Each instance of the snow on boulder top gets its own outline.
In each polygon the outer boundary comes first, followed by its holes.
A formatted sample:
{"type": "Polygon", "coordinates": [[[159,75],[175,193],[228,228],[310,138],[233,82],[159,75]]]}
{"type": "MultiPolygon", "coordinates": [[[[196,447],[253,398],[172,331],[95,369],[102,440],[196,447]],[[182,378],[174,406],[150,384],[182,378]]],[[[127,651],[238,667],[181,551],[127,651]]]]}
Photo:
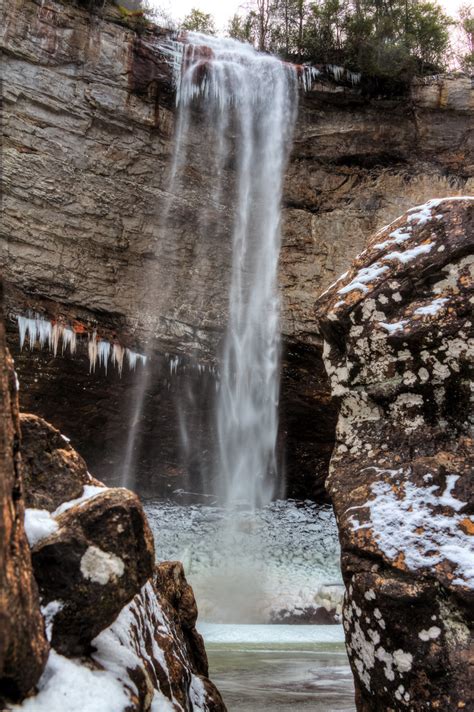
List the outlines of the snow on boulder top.
{"type": "MultiPolygon", "coordinates": [[[[474,203],[474,196],[457,196],[448,198],[434,199],[413,208],[377,232],[369,242],[367,247],[355,260],[352,268],[321,294],[317,302],[317,312],[321,315],[325,313],[333,322],[339,313],[352,308],[371,293],[383,289],[388,302],[395,300],[400,287],[399,277],[432,267],[433,272],[441,270],[453,254],[466,254],[472,230],[462,229],[462,222],[469,219],[468,214],[474,203]],[[447,253],[446,248],[449,242],[450,248],[447,253]]],[[[416,313],[418,318],[431,314],[431,310],[420,311],[425,305],[421,302],[416,313]]],[[[390,324],[390,319],[382,319],[385,325],[390,324]]]]}

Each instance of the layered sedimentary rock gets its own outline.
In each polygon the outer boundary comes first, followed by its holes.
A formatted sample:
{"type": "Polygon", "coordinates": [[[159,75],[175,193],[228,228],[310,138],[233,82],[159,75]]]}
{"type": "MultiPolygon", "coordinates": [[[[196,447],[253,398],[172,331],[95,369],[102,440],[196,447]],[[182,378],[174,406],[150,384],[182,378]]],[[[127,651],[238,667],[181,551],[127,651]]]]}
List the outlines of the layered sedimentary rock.
{"type": "Polygon", "coordinates": [[[6,696],[15,699],[28,693],[35,685],[43,670],[48,653],[48,644],[46,639],[43,619],[40,612],[37,586],[33,576],[30,552],[23,525],[24,507],[22,480],[22,465],[20,453],[20,436],[16,379],[11,359],[6,349],[5,333],[1,311],[1,287],[0,283],[0,632],[0,705],[6,696]]]}
{"type": "MultiPolygon", "coordinates": [[[[47,418],[72,437],[97,474],[115,481],[137,389],[137,376],[124,365],[122,381],[110,362],[89,375],[88,340],[153,353],[147,414],[137,427],[144,444],[138,457],[145,481],[158,480],[161,491],[183,486],[184,473],[191,471],[194,482],[205,476],[206,464],[198,461],[212,437],[213,422],[208,417],[216,390],[212,371],[206,370],[217,365],[226,314],[231,249],[229,223],[233,162],[223,168],[221,200],[214,202],[206,147],[201,140],[205,111],[196,109],[187,139],[185,180],[170,195],[169,176],[176,116],[169,37],[157,28],[137,29],[126,24],[109,2],[100,14],[92,14],[70,2],[18,0],[6,6],[1,38],[5,49],[3,203],[0,262],[8,283],[9,338],[16,357],[25,409],[47,418]],[[30,310],[67,327],[77,335],[77,353],[18,350],[16,315],[30,310]],[[201,444],[185,454],[177,445],[181,424],[176,414],[176,401],[189,429],[189,442],[201,444]],[[149,435],[151,422],[161,424],[162,454],[158,459],[149,435]],[[203,411],[196,414],[195,402],[203,403],[203,411]],[[108,457],[104,458],[103,436],[106,440],[108,457]]],[[[282,327],[285,338],[281,408],[281,442],[285,444],[289,494],[322,494],[321,480],[314,491],[314,471],[325,472],[333,440],[334,412],[315,437],[313,429],[295,426],[309,417],[311,401],[327,411],[328,385],[309,376],[320,361],[320,344],[313,312],[314,300],[364,246],[367,235],[413,204],[429,198],[468,191],[472,180],[472,147],[469,130],[472,113],[470,79],[460,76],[417,85],[410,100],[371,99],[325,78],[300,97],[299,117],[284,195],[281,263],[282,327]]]]}
{"type": "Polygon", "coordinates": [[[321,297],[316,314],[325,343],[324,358],[333,393],[341,402],[328,485],[339,524],[346,595],[343,614],[347,646],[357,688],[357,709],[364,712],[438,709],[449,710],[472,708],[470,637],[473,597],[473,489],[472,384],[474,357],[472,310],[474,290],[474,198],[431,201],[412,210],[376,234],[348,272],[321,297]]]}

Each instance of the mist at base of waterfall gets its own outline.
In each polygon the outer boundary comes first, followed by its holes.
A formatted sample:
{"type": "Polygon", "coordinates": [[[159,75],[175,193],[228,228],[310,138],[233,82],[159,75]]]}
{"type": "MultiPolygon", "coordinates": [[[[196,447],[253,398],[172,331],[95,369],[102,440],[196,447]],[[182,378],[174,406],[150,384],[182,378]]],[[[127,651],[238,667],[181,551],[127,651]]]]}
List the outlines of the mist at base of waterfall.
{"type": "Polygon", "coordinates": [[[158,560],[182,560],[187,578],[194,590],[199,612],[199,620],[217,623],[269,623],[282,609],[293,615],[302,614],[307,608],[324,607],[328,610],[339,609],[343,591],[339,560],[340,552],[335,520],[331,507],[319,506],[309,501],[280,500],[256,511],[230,511],[216,506],[195,504],[186,506],[167,501],[153,501],[145,502],[145,509],[154,535],[158,560]]]}

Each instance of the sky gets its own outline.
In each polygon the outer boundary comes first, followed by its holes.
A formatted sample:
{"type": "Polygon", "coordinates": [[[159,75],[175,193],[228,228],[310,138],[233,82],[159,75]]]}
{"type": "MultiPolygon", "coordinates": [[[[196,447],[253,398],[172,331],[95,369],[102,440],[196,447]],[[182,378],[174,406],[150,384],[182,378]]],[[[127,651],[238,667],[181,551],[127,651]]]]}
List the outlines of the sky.
{"type": "MultiPolygon", "coordinates": [[[[227,25],[229,18],[243,6],[249,4],[243,0],[151,0],[152,5],[163,8],[166,11],[175,19],[181,20],[193,8],[198,8],[213,15],[218,29],[224,29],[227,25]]],[[[464,2],[461,0],[439,0],[440,3],[452,16],[456,16],[458,8],[464,2]]]]}

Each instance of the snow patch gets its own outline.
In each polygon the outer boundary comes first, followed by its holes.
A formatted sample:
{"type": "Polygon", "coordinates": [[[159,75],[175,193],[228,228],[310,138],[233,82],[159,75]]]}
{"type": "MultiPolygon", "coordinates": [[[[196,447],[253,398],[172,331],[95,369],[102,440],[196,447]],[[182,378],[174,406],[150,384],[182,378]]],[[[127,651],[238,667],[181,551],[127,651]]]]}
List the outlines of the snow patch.
{"type": "Polygon", "coordinates": [[[402,320],[398,322],[392,323],[379,322],[379,325],[383,328],[389,333],[395,333],[400,330],[403,331],[404,327],[409,323],[408,320],[402,320]]]}
{"type": "Polygon", "coordinates": [[[35,546],[41,541],[57,531],[58,527],[57,523],[49,511],[42,509],[26,508],[25,513],[24,526],[28,541],[31,548],[35,546]]]}
{"type": "Polygon", "coordinates": [[[37,685],[38,692],[35,696],[25,699],[21,705],[13,705],[10,710],[26,712],[79,712],[122,712],[130,708],[130,699],[122,685],[117,679],[106,670],[96,670],[92,669],[78,659],[68,659],[51,649],[46,667],[37,685]]]}
{"type": "Polygon", "coordinates": [[[379,548],[388,559],[395,560],[401,553],[408,569],[432,568],[446,560],[452,563],[457,574],[454,584],[474,587],[474,560],[470,538],[459,525],[466,515],[443,515],[438,508],[447,507],[457,512],[467,504],[453,497],[452,491],[458,478],[457,474],[446,477],[446,486],[443,492],[438,494],[439,487],[435,485],[423,488],[418,487],[408,478],[408,474],[401,468],[397,470],[384,470],[389,480],[372,483],[371,490],[375,498],[354,509],[367,508],[369,512],[369,522],[364,525],[351,516],[350,520],[354,530],[371,528],[375,540],[379,548]]]}
{"type": "Polygon", "coordinates": [[[108,489],[105,487],[101,487],[93,485],[84,485],[83,492],[81,496],[75,499],[67,501],[58,506],[58,507],[53,513],[54,516],[58,516],[64,513],[64,512],[77,505],[79,505],[92,498],[99,494],[103,493],[108,489]]]}
{"type": "Polygon", "coordinates": [[[443,306],[449,300],[446,298],[437,298],[427,305],[422,307],[417,308],[414,312],[415,315],[420,315],[424,316],[427,315],[432,316],[436,314],[443,306]]]}
{"type": "Polygon", "coordinates": [[[111,580],[122,576],[125,570],[124,561],[110,552],[106,552],[95,546],[89,546],[82,558],[80,564],[80,569],[83,576],[87,579],[105,586],[111,580]]]}
{"type": "Polygon", "coordinates": [[[61,611],[64,606],[64,602],[55,600],[50,602],[46,605],[41,607],[41,612],[45,620],[45,624],[46,634],[48,641],[51,641],[54,617],[61,611]]]}
{"type": "Polygon", "coordinates": [[[395,260],[400,262],[406,264],[414,259],[419,255],[429,253],[433,247],[435,243],[426,243],[428,244],[423,244],[403,252],[392,252],[388,254],[383,257],[384,260],[395,260]]]}
{"type": "Polygon", "coordinates": [[[345,294],[351,291],[356,290],[362,291],[364,293],[368,293],[368,288],[366,285],[374,280],[389,269],[386,265],[385,267],[376,261],[373,265],[360,269],[353,279],[349,284],[338,290],[338,294],[345,294]]]}

